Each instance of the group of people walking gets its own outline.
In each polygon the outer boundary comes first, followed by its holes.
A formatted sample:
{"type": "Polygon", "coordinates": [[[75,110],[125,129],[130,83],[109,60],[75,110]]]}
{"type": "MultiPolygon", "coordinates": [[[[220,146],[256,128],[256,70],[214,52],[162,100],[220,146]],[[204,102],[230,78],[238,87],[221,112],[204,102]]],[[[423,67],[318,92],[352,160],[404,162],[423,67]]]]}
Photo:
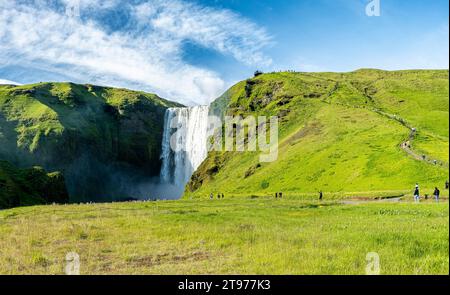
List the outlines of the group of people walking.
{"type": "Polygon", "coordinates": [[[282,192],[278,192],[275,194],[275,198],[283,198],[283,193],[282,192]]]}
{"type": "MultiPolygon", "coordinates": [[[[416,203],[420,202],[420,192],[419,185],[420,184],[416,183],[414,191],[414,200],[416,203]]],[[[434,198],[436,202],[439,202],[440,196],[440,190],[437,188],[439,187],[435,187],[433,194],[434,198]]],[[[446,183],[446,188],[448,188],[448,180],[446,183]]],[[[425,195],[425,199],[429,198],[428,197],[428,195],[425,195]]]]}
{"type": "MultiPolygon", "coordinates": [[[[224,194],[222,193],[218,193],[217,195],[217,199],[224,199],[224,194]]],[[[212,193],[211,192],[210,197],[211,200],[214,199],[214,194],[212,193]]]]}
{"type": "MultiPolygon", "coordinates": [[[[416,183],[414,191],[414,200],[416,203],[420,202],[420,190],[419,185],[420,184],[416,183]]],[[[436,186],[433,193],[434,198],[436,202],[439,202],[440,198],[440,190],[436,186]]],[[[275,198],[283,198],[283,193],[281,192],[276,192],[275,194],[275,198]]],[[[218,193],[217,195],[217,199],[224,199],[224,197],[225,197],[223,193],[218,193]]],[[[319,200],[323,200],[323,192],[319,190],[319,200]]],[[[445,184],[445,189],[449,189],[449,183],[447,180],[445,184]]],[[[212,192],[210,195],[210,200],[214,199],[214,195],[212,192]]],[[[425,195],[425,199],[428,199],[428,195],[425,195]]]]}

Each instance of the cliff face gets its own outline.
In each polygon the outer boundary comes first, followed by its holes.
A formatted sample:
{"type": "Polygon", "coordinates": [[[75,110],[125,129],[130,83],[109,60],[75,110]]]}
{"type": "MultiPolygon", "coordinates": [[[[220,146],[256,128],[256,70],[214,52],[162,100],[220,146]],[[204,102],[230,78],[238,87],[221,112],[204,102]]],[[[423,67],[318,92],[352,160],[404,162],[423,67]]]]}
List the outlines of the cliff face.
{"type": "Polygon", "coordinates": [[[136,197],[136,189],[143,180],[158,175],[160,168],[160,149],[164,120],[164,113],[166,108],[178,105],[148,93],[89,85],[80,85],[69,83],[39,83],[39,84],[20,86],[0,86],[0,159],[8,161],[18,167],[29,167],[37,165],[52,171],[59,171],[64,175],[71,201],[108,201],[136,197]]]}

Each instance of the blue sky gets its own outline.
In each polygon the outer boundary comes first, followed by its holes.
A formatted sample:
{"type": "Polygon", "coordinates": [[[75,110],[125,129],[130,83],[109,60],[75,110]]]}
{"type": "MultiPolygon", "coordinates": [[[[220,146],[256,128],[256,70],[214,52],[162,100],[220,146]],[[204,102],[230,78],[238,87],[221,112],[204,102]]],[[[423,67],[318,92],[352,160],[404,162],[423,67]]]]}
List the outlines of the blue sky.
{"type": "Polygon", "coordinates": [[[28,83],[51,80],[101,84],[155,92],[161,96],[188,104],[204,104],[212,100],[234,83],[251,75],[257,68],[265,71],[284,70],[311,71],[351,71],[360,68],[379,68],[388,70],[426,68],[448,69],[449,35],[449,2],[445,0],[380,0],[381,14],[378,18],[366,16],[365,7],[372,0],[173,0],[0,0],[0,80],[28,83]],[[68,12],[67,7],[76,7],[75,13],[68,12]]]}
{"type": "MultiPolygon", "coordinates": [[[[448,49],[449,39],[448,34],[449,2],[445,0],[415,0],[411,1],[401,0],[381,0],[381,17],[368,17],[365,13],[365,5],[371,1],[359,0],[291,0],[273,1],[243,0],[225,1],[203,0],[204,5],[213,5],[237,11],[265,27],[270,35],[274,37],[274,45],[265,51],[275,62],[267,69],[292,69],[302,71],[350,71],[360,68],[371,67],[392,70],[418,68],[448,68],[448,49]]],[[[223,68],[232,72],[238,65],[230,65],[231,60],[224,59],[223,68]]],[[[219,61],[208,61],[214,66],[221,66],[219,61]]],[[[242,69],[249,75],[252,69],[242,69]]],[[[202,56],[196,56],[196,61],[200,62],[202,56]]],[[[220,59],[215,55],[213,59],[220,59]]],[[[237,71],[234,75],[240,75],[237,71]]]]}

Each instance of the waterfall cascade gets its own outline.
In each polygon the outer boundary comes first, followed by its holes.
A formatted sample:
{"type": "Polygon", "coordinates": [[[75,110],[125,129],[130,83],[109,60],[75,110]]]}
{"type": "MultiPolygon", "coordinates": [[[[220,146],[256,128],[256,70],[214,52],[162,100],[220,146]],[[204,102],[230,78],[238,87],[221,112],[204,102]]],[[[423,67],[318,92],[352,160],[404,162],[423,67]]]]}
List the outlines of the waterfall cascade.
{"type": "Polygon", "coordinates": [[[175,108],[170,108],[166,110],[161,154],[162,164],[160,175],[162,183],[171,184],[180,187],[184,187],[193,173],[207,157],[207,135],[209,106],[195,106],[197,107],[175,108]]]}

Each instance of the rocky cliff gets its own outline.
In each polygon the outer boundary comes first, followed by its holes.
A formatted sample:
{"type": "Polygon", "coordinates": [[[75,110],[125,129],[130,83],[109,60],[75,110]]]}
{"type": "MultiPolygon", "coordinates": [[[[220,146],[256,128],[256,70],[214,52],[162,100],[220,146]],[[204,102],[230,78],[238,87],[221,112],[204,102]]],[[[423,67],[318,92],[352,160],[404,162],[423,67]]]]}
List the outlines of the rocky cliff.
{"type": "Polygon", "coordinates": [[[39,83],[31,85],[20,86],[6,85],[0,86],[0,160],[5,160],[20,168],[27,168],[37,165],[51,171],[60,171],[64,176],[71,201],[107,201],[124,199],[137,196],[139,184],[159,174],[160,166],[160,151],[165,109],[178,105],[163,99],[154,94],[92,85],[81,85],[70,83],[39,83]]]}

